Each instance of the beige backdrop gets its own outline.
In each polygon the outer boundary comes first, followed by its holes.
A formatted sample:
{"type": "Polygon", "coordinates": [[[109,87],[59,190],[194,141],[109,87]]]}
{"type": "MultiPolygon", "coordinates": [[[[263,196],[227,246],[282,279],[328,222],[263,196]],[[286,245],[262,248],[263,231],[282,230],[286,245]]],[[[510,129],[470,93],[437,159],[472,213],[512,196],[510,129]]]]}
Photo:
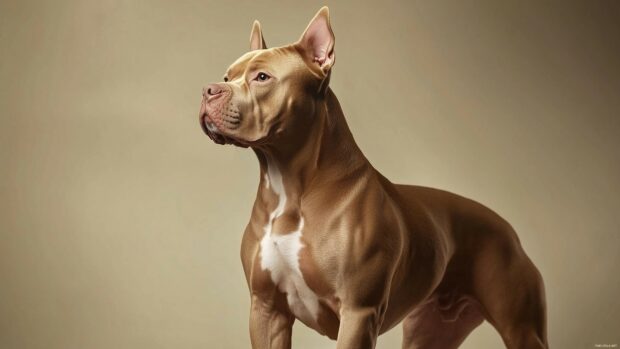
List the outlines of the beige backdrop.
{"type": "MultiPolygon", "coordinates": [[[[268,45],[280,45],[296,40],[321,3],[236,1],[0,1],[0,349],[248,348],[248,296],[238,254],[242,231],[247,221],[258,181],[258,164],[251,151],[213,145],[200,129],[197,119],[202,85],[221,78],[228,64],[247,49],[252,19],[261,19],[268,45]]],[[[547,2],[400,1],[340,2],[330,3],[337,57],[332,83],[358,142],[374,165],[392,180],[443,188],[477,199],[498,211],[515,226],[528,253],[544,275],[548,297],[550,342],[554,348],[593,348],[598,344],[620,344],[619,262],[620,186],[620,7],[619,1],[547,2]]],[[[500,348],[502,342],[489,325],[483,325],[464,343],[463,348],[500,348]]],[[[294,336],[296,348],[333,348],[333,343],[296,324],[294,336]]],[[[400,348],[399,327],[379,339],[379,348],[400,348]]]]}

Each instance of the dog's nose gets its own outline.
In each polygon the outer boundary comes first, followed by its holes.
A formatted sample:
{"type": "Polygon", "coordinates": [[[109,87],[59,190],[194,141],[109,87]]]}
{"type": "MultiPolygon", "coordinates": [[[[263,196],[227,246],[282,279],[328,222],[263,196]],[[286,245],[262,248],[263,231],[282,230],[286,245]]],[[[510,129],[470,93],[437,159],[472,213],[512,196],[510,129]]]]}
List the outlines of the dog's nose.
{"type": "Polygon", "coordinates": [[[210,98],[208,97],[213,97],[218,95],[224,92],[224,88],[221,85],[217,84],[213,83],[215,84],[209,84],[205,89],[206,93],[205,95],[203,90],[203,92],[204,96],[210,98]]]}

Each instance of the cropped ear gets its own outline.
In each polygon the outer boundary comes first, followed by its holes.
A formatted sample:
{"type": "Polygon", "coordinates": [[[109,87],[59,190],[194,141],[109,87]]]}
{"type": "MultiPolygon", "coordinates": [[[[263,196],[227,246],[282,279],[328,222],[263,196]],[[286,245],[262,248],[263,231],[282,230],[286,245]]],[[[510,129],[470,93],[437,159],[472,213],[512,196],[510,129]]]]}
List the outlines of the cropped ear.
{"type": "Polygon", "coordinates": [[[335,38],[330,23],[328,7],[324,6],[317,13],[308,25],[297,44],[302,48],[308,60],[316,64],[326,75],[335,62],[334,48],[335,38]]]}
{"type": "Polygon", "coordinates": [[[267,47],[264,40],[262,33],[260,22],[256,19],[253,24],[250,39],[250,51],[262,49],[266,49],[267,47]]]}

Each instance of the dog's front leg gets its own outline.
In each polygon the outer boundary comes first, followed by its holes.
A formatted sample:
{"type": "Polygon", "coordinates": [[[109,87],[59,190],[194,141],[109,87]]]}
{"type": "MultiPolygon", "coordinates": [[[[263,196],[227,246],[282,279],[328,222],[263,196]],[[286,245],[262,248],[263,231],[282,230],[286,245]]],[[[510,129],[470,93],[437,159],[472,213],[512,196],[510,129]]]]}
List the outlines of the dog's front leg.
{"type": "Polygon", "coordinates": [[[273,301],[266,301],[254,295],[251,302],[250,321],[250,333],[252,349],[290,349],[291,345],[292,327],[294,322],[294,318],[290,313],[277,309],[273,301]]]}
{"type": "Polygon", "coordinates": [[[337,349],[374,349],[382,317],[381,307],[353,307],[342,309],[341,318],[337,342],[337,349]]]}

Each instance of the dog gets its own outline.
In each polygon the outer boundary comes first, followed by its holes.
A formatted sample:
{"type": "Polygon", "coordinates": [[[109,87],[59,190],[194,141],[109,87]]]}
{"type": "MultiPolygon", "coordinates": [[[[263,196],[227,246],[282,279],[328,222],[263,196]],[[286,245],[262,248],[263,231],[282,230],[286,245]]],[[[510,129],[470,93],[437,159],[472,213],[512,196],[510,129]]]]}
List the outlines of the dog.
{"type": "Polygon", "coordinates": [[[290,348],[293,322],[297,320],[336,341],[338,349],[374,348],[379,335],[403,321],[403,348],[457,348],[471,332],[486,319],[498,332],[507,348],[547,348],[545,296],[541,274],[525,253],[513,228],[492,210],[472,200],[438,189],[392,183],[371,166],[354,141],[338,101],[328,84],[335,61],[334,38],[327,6],[323,7],[310,22],[298,41],[283,47],[267,48],[259,21],[254,22],[250,38],[250,50],[228,68],[222,81],[204,87],[199,120],[204,132],[216,143],[248,147],[256,153],[260,167],[259,186],[249,222],[242,238],[241,259],[251,297],[249,330],[252,348],[290,348]]]}

